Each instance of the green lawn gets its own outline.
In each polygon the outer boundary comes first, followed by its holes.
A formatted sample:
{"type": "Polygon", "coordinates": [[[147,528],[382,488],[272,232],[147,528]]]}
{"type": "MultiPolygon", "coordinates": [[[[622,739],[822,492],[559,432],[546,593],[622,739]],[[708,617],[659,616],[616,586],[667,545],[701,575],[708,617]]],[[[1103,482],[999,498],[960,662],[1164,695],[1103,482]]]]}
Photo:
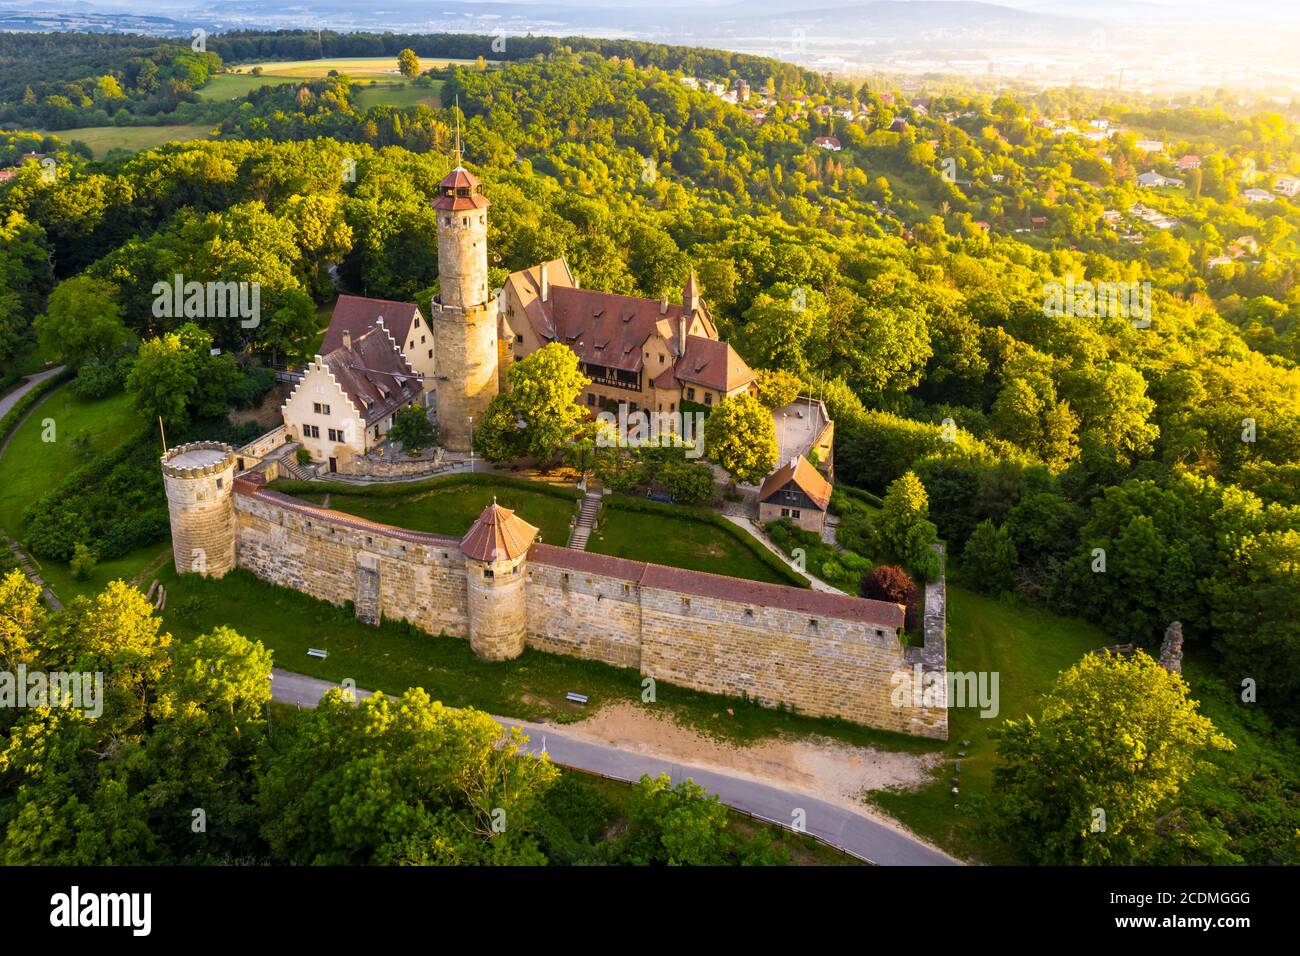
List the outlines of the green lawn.
{"type": "Polygon", "coordinates": [[[147,591],[151,580],[160,577],[163,569],[172,567],[170,541],[144,546],[119,558],[98,562],[85,580],[79,581],[72,577],[68,566],[54,561],[39,561],[32,559],[38,570],[56,596],[65,604],[78,595],[94,595],[103,590],[109,582],[116,580],[133,581],[147,571],[138,583],[141,591],[147,591]]]}
{"type": "Polygon", "coordinates": [[[440,91],[443,81],[435,81],[431,87],[418,87],[404,80],[395,82],[381,81],[354,86],[354,103],[359,111],[365,111],[376,106],[391,106],[397,108],[406,108],[422,104],[436,107],[440,105],[440,91]]]}
{"type": "Polygon", "coordinates": [[[670,566],[779,584],[789,584],[736,538],[712,524],[661,513],[644,513],[614,508],[605,506],[597,530],[590,536],[587,551],[670,566]]]}
{"type": "Polygon", "coordinates": [[[1018,718],[1037,709],[1039,696],[1048,689],[1057,675],[1093,649],[1113,643],[1099,628],[1076,620],[1063,618],[1035,609],[1011,606],[950,584],[948,591],[948,668],[954,672],[986,672],[999,674],[999,712],[995,718],[981,718],[978,708],[950,709],[950,732],[944,762],[932,784],[917,791],[876,794],[875,803],[920,834],[959,855],[1003,863],[1012,861],[996,856],[1003,851],[980,837],[981,812],[992,791],[992,772],[996,761],[990,732],[1008,718],[1018,718]],[[950,794],[955,761],[961,759],[959,795],[950,794]]]}
{"type": "Polygon", "coordinates": [[[98,401],[79,400],[65,387],[55,391],[39,405],[14,434],[8,449],[0,460],[0,528],[20,539],[22,513],[28,506],[92,456],[115,448],[140,428],[141,424],[128,396],[123,393],[98,401]],[[46,421],[52,421],[52,441],[42,440],[48,436],[46,421]],[[88,445],[79,444],[83,436],[88,445]]]}
{"type": "Polygon", "coordinates": [[[206,84],[195,92],[203,100],[224,100],[239,99],[258,89],[265,87],[296,83],[299,79],[288,76],[274,76],[270,75],[254,76],[246,72],[239,73],[222,73],[211,76],[206,84]]]}
{"type": "Polygon", "coordinates": [[[117,126],[85,127],[61,130],[37,131],[42,135],[57,136],[66,142],[81,141],[89,147],[96,158],[103,158],[111,149],[120,148],[135,152],[155,147],[170,142],[209,139],[213,128],[206,125],[173,125],[169,126],[117,126]]]}
{"type": "Polygon", "coordinates": [[[329,490],[305,491],[301,485],[287,485],[295,496],[321,505],[329,497],[329,507],[375,521],[418,531],[460,536],[464,534],[494,497],[501,506],[517,511],[521,518],[539,527],[542,541],[562,546],[567,543],[571,521],[577,514],[577,497],[560,497],[541,491],[526,490],[507,483],[463,483],[458,477],[422,483],[408,493],[396,485],[373,490],[333,484],[329,490]]]}

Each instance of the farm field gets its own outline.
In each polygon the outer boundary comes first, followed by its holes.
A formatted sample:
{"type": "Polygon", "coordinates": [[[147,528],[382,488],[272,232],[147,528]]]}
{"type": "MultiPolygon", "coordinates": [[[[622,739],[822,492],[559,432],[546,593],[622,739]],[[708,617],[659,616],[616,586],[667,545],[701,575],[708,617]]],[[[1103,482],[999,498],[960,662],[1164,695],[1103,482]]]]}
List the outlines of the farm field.
{"type": "Polygon", "coordinates": [[[169,142],[211,138],[212,127],[204,125],[174,125],[170,126],[116,126],[86,127],[58,130],[37,130],[39,134],[56,136],[68,143],[78,140],[85,143],[91,150],[96,159],[103,159],[110,150],[121,148],[135,152],[155,147],[169,142]]]}
{"type": "MultiPolygon", "coordinates": [[[[240,74],[249,73],[255,68],[260,67],[264,76],[303,78],[318,78],[327,75],[331,69],[359,78],[374,77],[399,78],[396,56],[382,57],[353,57],[292,61],[272,61],[239,65],[230,69],[240,74]]],[[[440,68],[450,65],[472,65],[475,61],[466,59],[420,58],[420,69],[440,68]]]]}
{"type": "Polygon", "coordinates": [[[240,98],[257,89],[267,86],[276,86],[296,82],[295,77],[266,75],[254,76],[250,73],[222,73],[211,76],[206,84],[195,92],[202,100],[228,100],[240,98]]]}

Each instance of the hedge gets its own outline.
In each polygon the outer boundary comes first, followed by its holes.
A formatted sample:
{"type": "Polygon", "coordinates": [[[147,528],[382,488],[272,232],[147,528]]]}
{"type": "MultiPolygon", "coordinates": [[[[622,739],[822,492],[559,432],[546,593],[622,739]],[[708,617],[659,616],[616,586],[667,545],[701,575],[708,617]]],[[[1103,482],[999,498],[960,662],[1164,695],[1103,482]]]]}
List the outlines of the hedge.
{"type": "Polygon", "coordinates": [[[582,493],[576,489],[514,477],[483,473],[474,473],[441,476],[409,482],[387,482],[362,485],[327,481],[305,481],[290,479],[281,479],[272,483],[272,489],[289,495],[323,493],[349,495],[364,495],[377,498],[400,498],[445,487],[464,485],[492,485],[509,487],[573,501],[582,498],[582,493]]]}
{"type": "Polygon", "coordinates": [[[0,421],[0,442],[4,441],[23,419],[33,406],[50,391],[74,377],[74,372],[65,368],[62,372],[40,382],[21,398],[15,405],[0,421]]]}
{"type": "Polygon", "coordinates": [[[883,499],[879,496],[871,492],[840,483],[835,485],[834,489],[840,491],[847,497],[860,501],[877,508],[883,507],[883,499]]]}
{"type": "Polygon", "coordinates": [[[808,580],[790,568],[787,564],[759,542],[750,534],[716,512],[619,495],[612,495],[605,498],[605,507],[613,509],[679,518],[712,525],[729,535],[747,549],[791,586],[806,588],[811,586],[808,580]]]}

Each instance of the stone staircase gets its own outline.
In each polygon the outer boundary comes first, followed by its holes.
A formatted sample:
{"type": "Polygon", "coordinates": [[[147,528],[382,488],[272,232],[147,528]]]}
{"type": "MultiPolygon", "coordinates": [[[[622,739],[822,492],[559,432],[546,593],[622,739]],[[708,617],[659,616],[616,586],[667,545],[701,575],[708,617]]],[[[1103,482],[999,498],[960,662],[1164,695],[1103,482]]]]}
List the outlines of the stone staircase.
{"type": "Polygon", "coordinates": [[[600,493],[589,492],[584,495],[577,521],[572,531],[568,544],[569,548],[585,551],[590,534],[594,527],[597,515],[599,511],[602,497],[600,493]]]}
{"type": "Polygon", "coordinates": [[[279,460],[280,468],[284,473],[297,480],[311,480],[312,476],[297,462],[296,452],[298,447],[302,447],[297,443],[292,443],[290,447],[282,454],[279,460]]]}

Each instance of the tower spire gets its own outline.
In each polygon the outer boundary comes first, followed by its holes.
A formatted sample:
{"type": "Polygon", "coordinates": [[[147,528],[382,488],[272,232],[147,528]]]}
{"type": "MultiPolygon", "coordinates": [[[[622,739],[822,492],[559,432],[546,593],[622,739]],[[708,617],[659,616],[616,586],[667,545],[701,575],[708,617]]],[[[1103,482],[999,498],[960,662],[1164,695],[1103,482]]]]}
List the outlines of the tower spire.
{"type": "Polygon", "coordinates": [[[456,133],[455,140],[456,168],[461,168],[463,164],[462,161],[460,119],[459,98],[457,93],[455,98],[456,118],[456,133]]]}

